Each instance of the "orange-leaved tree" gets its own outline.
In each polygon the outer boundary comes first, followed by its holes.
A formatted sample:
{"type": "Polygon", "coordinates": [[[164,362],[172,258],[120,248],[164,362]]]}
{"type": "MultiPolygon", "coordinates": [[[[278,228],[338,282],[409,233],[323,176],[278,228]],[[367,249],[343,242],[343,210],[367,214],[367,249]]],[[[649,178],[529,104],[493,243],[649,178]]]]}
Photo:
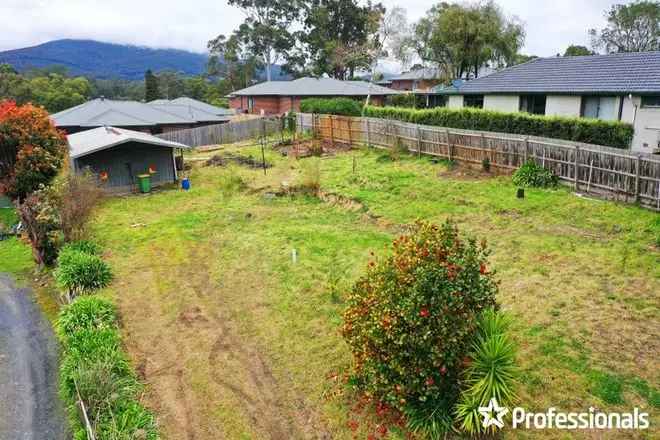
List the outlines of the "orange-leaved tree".
{"type": "Polygon", "coordinates": [[[64,134],[55,127],[45,110],[32,104],[18,105],[12,101],[2,101],[0,105],[0,191],[5,193],[14,199],[22,200],[28,195],[43,185],[49,184],[59,171],[64,161],[67,151],[67,144],[64,134]]]}

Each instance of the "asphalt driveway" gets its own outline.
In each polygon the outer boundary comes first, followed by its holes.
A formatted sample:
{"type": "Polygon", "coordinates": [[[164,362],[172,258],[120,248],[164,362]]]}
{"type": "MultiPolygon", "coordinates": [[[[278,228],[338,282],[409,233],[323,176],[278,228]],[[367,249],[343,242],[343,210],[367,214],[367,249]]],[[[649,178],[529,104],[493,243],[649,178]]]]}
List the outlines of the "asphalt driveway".
{"type": "Polygon", "coordinates": [[[0,274],[0,440],[63,440],[68,438],[64,413],[57,394],[57,344],[52,328],[32,298],[29,290],[17,288],[8,276],[0,274]]]}

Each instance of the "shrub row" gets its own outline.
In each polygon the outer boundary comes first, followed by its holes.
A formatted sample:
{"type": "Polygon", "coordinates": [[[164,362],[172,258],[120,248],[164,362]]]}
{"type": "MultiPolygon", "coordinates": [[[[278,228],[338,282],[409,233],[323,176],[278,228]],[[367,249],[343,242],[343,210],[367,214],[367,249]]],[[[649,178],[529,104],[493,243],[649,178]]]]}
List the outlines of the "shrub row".
{"type": "Polygon", "coordinates": [[[159,438],[154,416],[139,403],[141,385],[132,370],[128,360],[121,348],[121,340],[118,332],[116,308],[109,301],[95,296],[83,296],[75,300],[60,312],[56,325],[56,329],[62,345],[62,357],[60,367],[60,394],[67,407],[74,440],[87,440],[86,429],[79,414],[78,395],[84,403],[97,440],[132,438],[154,440],[159,438]]]}
{"type": "Polygon", "coordinates": [[[349,116],[360,116],[362,111],[360,103],[355,100],[348,98],[331,98],[327,99],[323,98],[309,98],[301,100],[300,111],[304,113],[327,114],[349,116]]]}
{"type": "MultiPolygon", "coordinates": [[[[499,132],[561,139],[607,146],[618,148],[628,148],[632,139],[634,131],[632,125],[626,123],[582,118],[576,118],[556,117],[532,115],[524,113],[507,113],[467,108],[456,110],[444,108],[424,109],[420,110],[398,107],[385,107],[367,106],[365,116],[389,119],[394,119],[414,123],[452,128],[499,132]]],[[[315,113],[324,113],[341,114],[331,112],[332,107],[318,104],[312,109],[303,111],[315,113]]]]}

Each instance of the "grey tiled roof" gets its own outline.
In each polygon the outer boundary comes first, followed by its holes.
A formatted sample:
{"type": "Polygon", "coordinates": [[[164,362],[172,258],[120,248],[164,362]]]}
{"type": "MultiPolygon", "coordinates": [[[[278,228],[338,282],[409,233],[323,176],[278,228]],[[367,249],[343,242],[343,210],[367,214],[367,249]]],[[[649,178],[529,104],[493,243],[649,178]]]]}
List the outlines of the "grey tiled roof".
{"type": "Polygon", "coordinates": [[[196,122],[191,119],[160,110],[153,106],[135,101],[123,101],[98,98],[55,114],[51,116],[56,126],[60,127],[77,126],[81,127],[116,126],[147,126],[171,124],[188,124],[196,122]]]}
{"type": "Polygon", "coordinates": [[[440,77],[439,69],[433,68],[421,68],[402,73],[399,75],[391,77],[390,80],[394,81],[399,80],[413,80],[432,79],[436,79],[440,77]]]}
{"type": "Polygon", "coordinates": [[[628,53],[588,56],[540,58],[473,80],[464,82],[457,91],[448,90],[440,93],[455,94],[522,93],[556,93],[560,94],[609,93],[660,93],[660,51],[654,52],[628,53]]]}
{"type": "Polygon", "coordinates": [[[96,152],[129,142],[136,142],[153,145],[170,147],[171,148],[189,148],[188,146],[178,143],[161,139],[146,133],[112,127],[101,127],[84,131],[66,136],[70,147],[69,152],[70,156],[75,159],[96,152]]]}
{"type": "Polygon", "coordinates": [[[191,98],[187,97],[179,97],[168,102],[178,105],[183,105],[187,106],[209,113],[220,116],[230,116],[235,113],[233,110],[225,108],[214,106],[210,104],[191,98]]]}
{"type": "Polygon", "coordinates": [[[270,95],[279,96],[365,96],[370,93],[372,95],[388,95],[397,94],[398,92],[394,90],[364,81],[343,81],[331,78],[313,78],[305,77],[290,81],[275,81],[265,82],[231,93],[231,96],[266,96],[270,95]]]}
{"type": "Polygon", "coordinates": [[[197,122],[224,122],[230,120],[231,114],[220,115],[211,113],[189,105],[180,104],[176,104],[175,101],[166,101],[168,102],[158,104],[151,102],[148,104],[157,109],[183,118],[191,119],[197,122]]]}
{"type": "Polygon", "coordinates": [[[186,97],[182,97],[174,100],[161,99],[145,103],[134,101],[111,100],[102,98],[93,100],[52,115],[55,125],[61,127],[75,126],[84,127],[113,126],[127,127],[165,125],[172,124],[193,124],[197,122],[225,122],[235,113],[231,110],[214,106],[186,97]]]}

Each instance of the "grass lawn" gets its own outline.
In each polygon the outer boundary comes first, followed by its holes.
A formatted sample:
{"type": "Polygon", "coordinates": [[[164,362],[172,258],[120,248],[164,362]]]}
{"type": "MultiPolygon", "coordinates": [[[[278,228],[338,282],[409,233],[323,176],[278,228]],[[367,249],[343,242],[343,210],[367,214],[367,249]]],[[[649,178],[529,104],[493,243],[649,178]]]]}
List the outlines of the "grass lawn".
{"type": "MultiPolygon", "coordinates": [[[[115,299],[122,313],[125,342],[139,374],[149,383],[146,404],[156,411],[164,434],[168,439],[352,438],[347,407],[329,376],[346,368],[351,359],[339,333],[344,293],[365,268],[371,250],[380,254],[405,225],[419,218],[440,222],[451,216],[465,233],[486,238],[492,249],[492,263],[501,282],[499,301],[515,318],[515,338],[520,346],[519,361],[522,368],[521,405],[529,410],[544,410],[551,406],[566,410],[587,410],[591,406],[610,411],[627,411],[637,406],[652,413],[650,432],[605,432],[602,438],[650,438],[659,435],[660,275],[660,215],[639,208],[577,197],[567,189],[526,191],[526,199],[518,200],[509,178],[484,176],[409,156],[393,162],[376,151],[360,150],[320,160],[322,190],[342,197],[275,197],[270,192],[299,181],[301,165],[314,159],[295,161],[267,151],[267,159],[274,164],[265,177],[261,169],[204,167],[200,160],[191,173],[192,191],[164,190],[149,195],[114,198],[105,202],[92,223],[93,235],[104,245],[116,278],[104,294],[115,299]]],[[[506,438],[592,438],[600,432],[509,431],[506,438]]],[[[261,156],[257,149],[243,148],[240,153],[261,156]]],[[[202,153],[188,159],[203,159],[202,153]]]]}

